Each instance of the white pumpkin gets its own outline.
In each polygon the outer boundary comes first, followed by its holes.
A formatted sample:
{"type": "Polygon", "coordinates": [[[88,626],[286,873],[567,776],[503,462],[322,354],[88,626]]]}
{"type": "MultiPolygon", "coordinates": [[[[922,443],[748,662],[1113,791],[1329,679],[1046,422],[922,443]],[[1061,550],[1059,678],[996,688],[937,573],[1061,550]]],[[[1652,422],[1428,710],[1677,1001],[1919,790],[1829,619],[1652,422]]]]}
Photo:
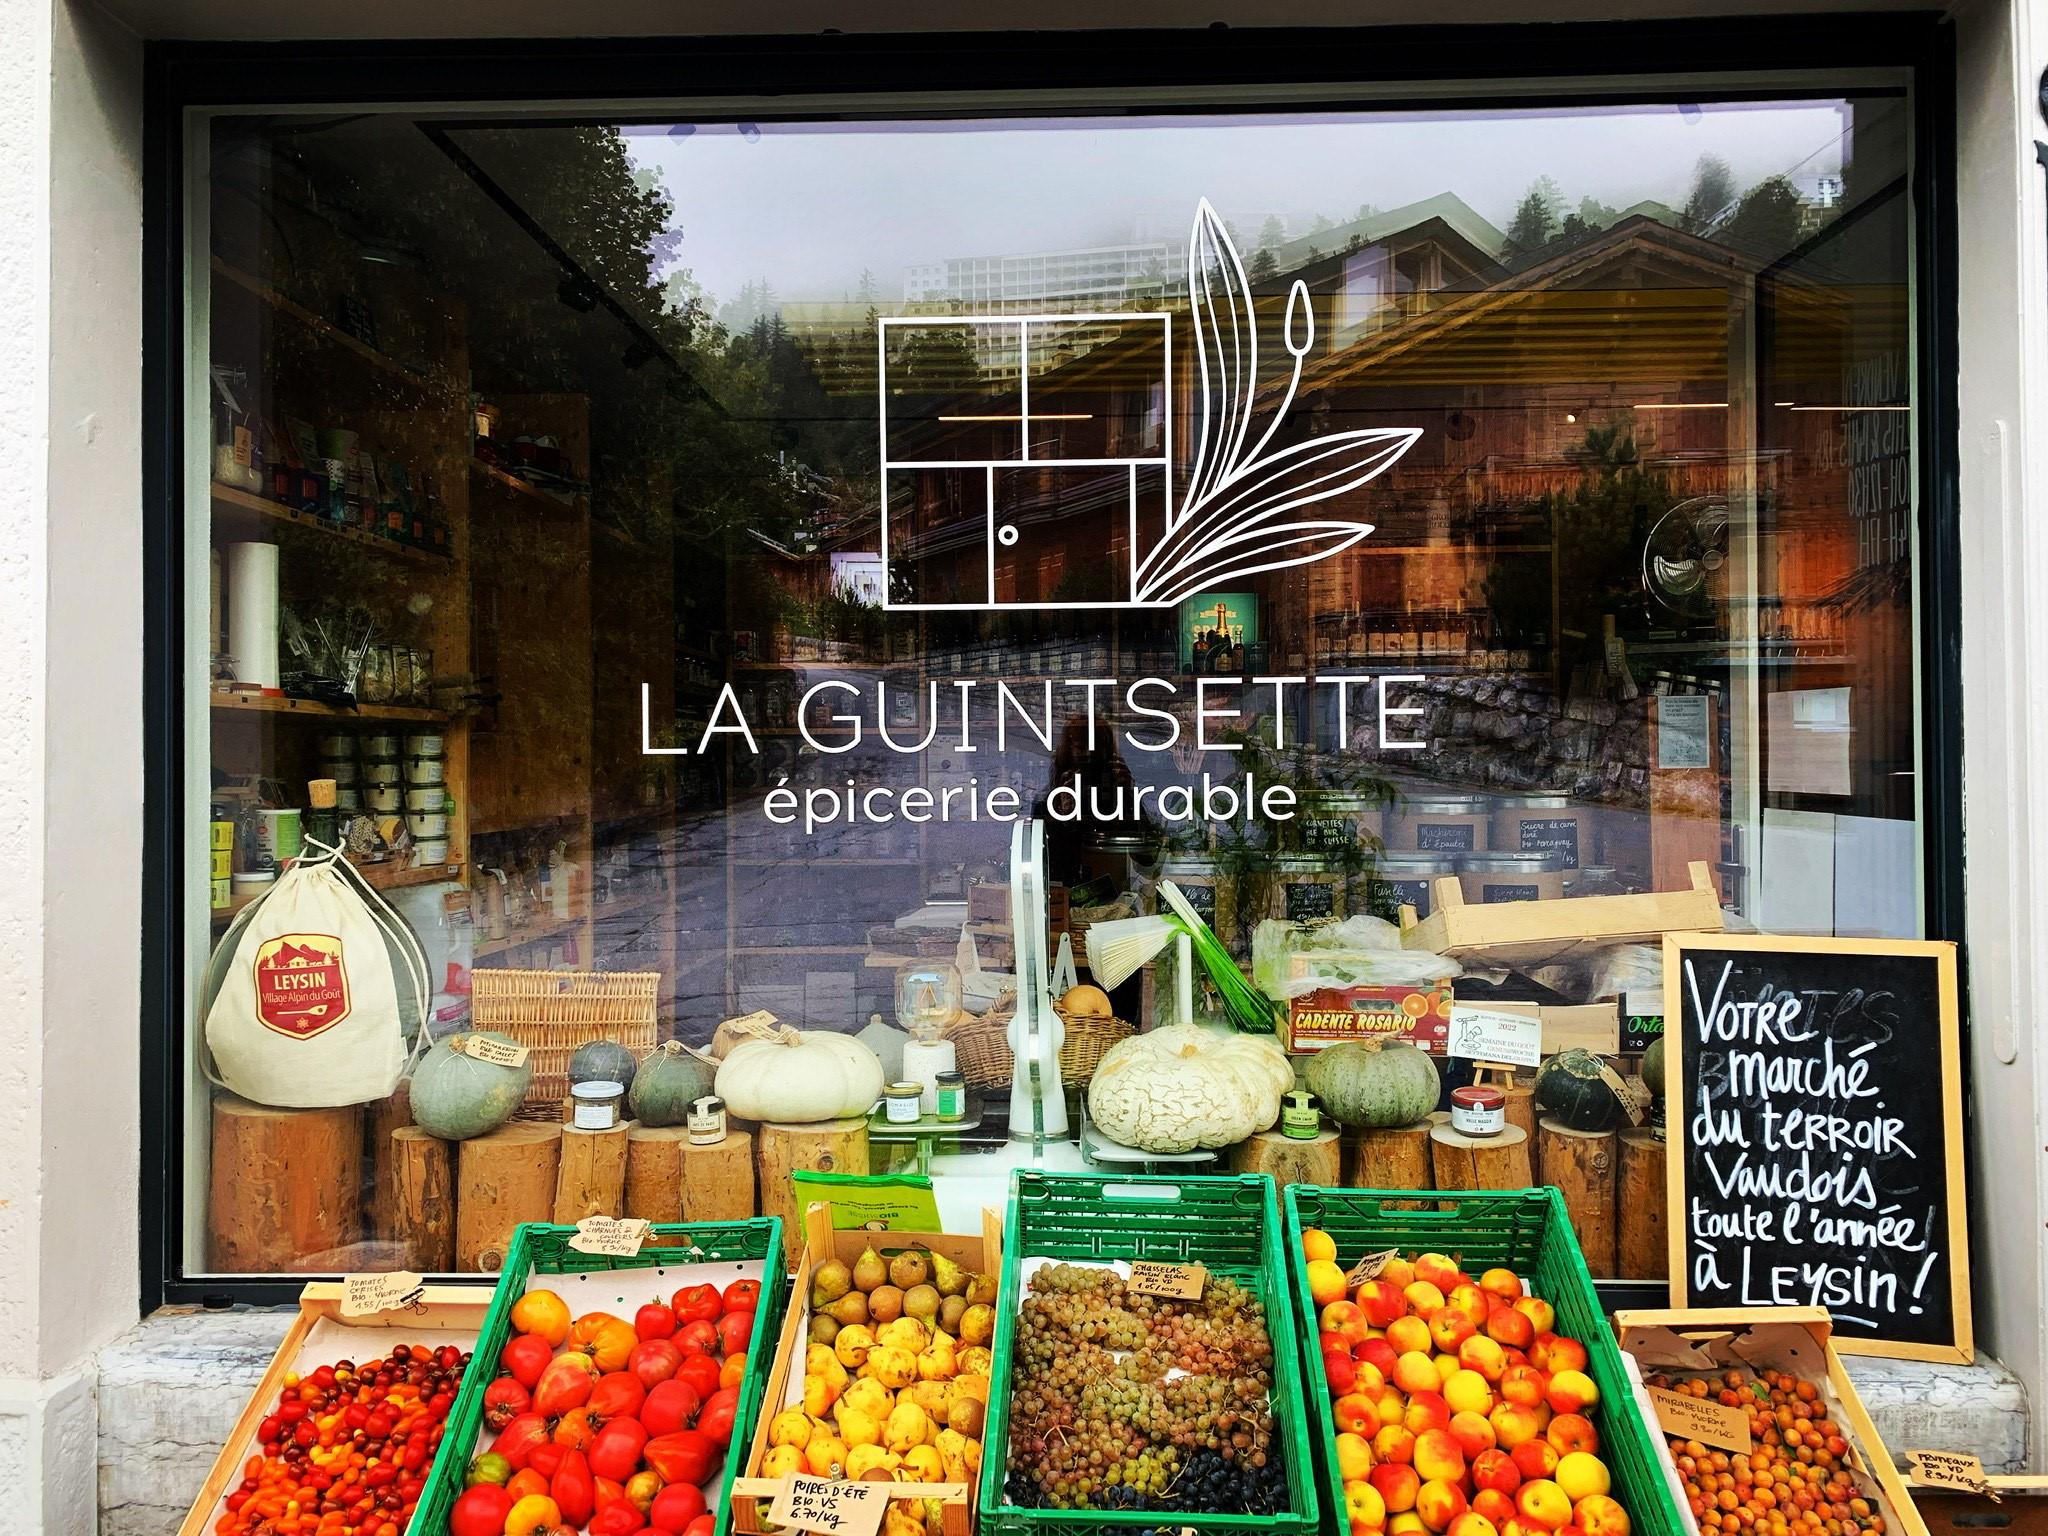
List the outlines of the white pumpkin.
{"type": "Polygon", "coordinates": [[[732,1114],[746,1120],[799,1123],[817,1122],[867,1114],[883,1091],[884,1073],[876,1052],[856,1038],[831,1032],[785,1030],[774,1039],[748,1039],[734,1046],[718,1067],[714,1089],[732,1114]]]}
{"type": "Polygon", "coordinates": [[[1088,1103],[1092,1121],[1114,1142],[1165,1155],[1232,1145],[1270,1127],[1278,1119],[1282,1096],[1295,1086],[1292,1066],[1275,1039],[1188,1025],[1174,1025],[1126,1038],[1103,1055],[1088,1086],[1088,1103]]]}

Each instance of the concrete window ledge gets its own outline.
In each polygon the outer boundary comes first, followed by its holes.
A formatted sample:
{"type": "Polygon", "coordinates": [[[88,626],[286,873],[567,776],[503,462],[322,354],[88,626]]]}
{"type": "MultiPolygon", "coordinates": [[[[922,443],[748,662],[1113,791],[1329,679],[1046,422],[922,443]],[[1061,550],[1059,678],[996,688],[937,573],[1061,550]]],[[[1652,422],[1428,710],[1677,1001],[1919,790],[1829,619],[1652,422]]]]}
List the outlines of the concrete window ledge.
{"type": "MultiPolygon", "coordinates": [[[[179,1526],[207,1471],[294,1318],[293,1311],[238,1309],[222,1313],[169,1308],[144,1320],[99,1356],[98,1480],[101,1536],[168,1536],[179,1526]]],[[[1847,1367],[1887,1444],[1896,1454],[1911,1449],[1974,1451],[1991,1472],[2025,1471],[2029,1413],[2021,1381],[1998,1362],[1982,1355],[1969,1367],[1852,1357],[1847,1367]]]]}

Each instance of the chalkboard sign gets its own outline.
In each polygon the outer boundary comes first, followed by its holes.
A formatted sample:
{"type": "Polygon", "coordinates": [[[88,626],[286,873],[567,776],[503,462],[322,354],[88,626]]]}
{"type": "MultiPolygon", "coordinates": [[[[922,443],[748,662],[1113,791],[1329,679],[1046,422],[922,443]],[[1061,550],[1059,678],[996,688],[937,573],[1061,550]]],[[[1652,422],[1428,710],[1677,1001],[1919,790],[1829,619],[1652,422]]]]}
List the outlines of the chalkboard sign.
{"type": "Polygon", "coordinates": [[[1835,1343],[1846,1352],[1968,1362],[1971,1350],[1954,946],[1943,943],[1686,934],[1665,937],[1666,1096],[1674,1304],[1693,1307],[1824,1306],[1832,1313],[1835,1343]]]}

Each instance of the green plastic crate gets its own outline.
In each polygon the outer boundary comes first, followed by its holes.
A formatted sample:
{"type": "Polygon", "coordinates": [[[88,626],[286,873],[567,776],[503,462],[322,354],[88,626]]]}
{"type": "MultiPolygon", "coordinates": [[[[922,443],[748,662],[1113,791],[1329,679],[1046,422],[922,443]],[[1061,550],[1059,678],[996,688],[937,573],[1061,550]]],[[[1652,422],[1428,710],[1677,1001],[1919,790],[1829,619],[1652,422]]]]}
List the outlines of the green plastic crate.
{"type": "Polygon", "coordinates": [[[1470,1271],[1498,1265],[1516,1270],[1555,1310],[1557,1331],[1586,1344],[1589,1372],[1601,1395],[1595,1418],[1613,1484],[1612,1493],[1629,1513],[1633,1536],[1682,1536],[1684,1527],[1661,1469],[1661,1455],[1645,1426],[1561,1199],[1555,1188],[1492,1192],[1433,1192],[1431,1210],[1396,1209],[1413,1201],[1413,1192],[1328,1188],[1296,1184],[1285,1191],[1288,1259],[1326,1511],[1325,1532],[1345,1531],[1328,1384],[1317,1342],[1319,1332],[1299,1236],[1305,1228],[1321,1228],[1334,1238],[1341,1260],[1393,1248],[1410,1257],[1423,1252],[1442,1252],[1470,1271]]]}
{"type": "MultiPolygon", "coordinates": [[[[749,1346],[734,1429],[734,1448],[728,1451],[717,1497],[709,1503],[721,1535],[729,1530],[730,1484],[742,1460],[779,1334],[788,1292],[781,1220],[770,1217],[723,1223],[654,1224],[639,1254],[628,1259],[578,1253],[567,1245],[577,1230],[573,1225],[523,1224],[517,1228],[475,1348],[473,1367],[467,1374],[412,1525],[409,1536],[444,1536],[481,1425],[485,1390],[498,1373],[496,1363],[510,1333],[509,1315],[530,1272],[553,1275],[653,1270],[658,1277],[672,1267],[719,1262],[759,1260],[762,1265],[759,1315],[749,1346]]],[[[622,1284],[618,1292],[582,1307],[567,1296],[573,1316],[592,1310],[614,1310],[631,1322],[632,1311],[654,1295],[622,1284]]],[[[655,1287],[665,1296],[674,1284],[655,1287]]]]}
{"type": "Polygon", "coordinates": [[[1057,1175],[1025,1170],[1014,1173],[1006,1218],[992,1382],[979,1489],[980,1535],[1151,1530],[1305,1536],[1318,1530],[1318,1480],[1303,1404],[1305,1391],[1275,1186],[1268,1175],[1166,1177],[1057,1175]],[[1290,1512],[1268,1516],[1023,1508],[1005,1501],[1009,1391],[1023,1259],[1045,1256],[1082,1263],[1123,1259],[1197,1264],[1248,1285],[1264,1305],[1274,1351],[1274,1419],[1290,1494],[1290,1512]]]}

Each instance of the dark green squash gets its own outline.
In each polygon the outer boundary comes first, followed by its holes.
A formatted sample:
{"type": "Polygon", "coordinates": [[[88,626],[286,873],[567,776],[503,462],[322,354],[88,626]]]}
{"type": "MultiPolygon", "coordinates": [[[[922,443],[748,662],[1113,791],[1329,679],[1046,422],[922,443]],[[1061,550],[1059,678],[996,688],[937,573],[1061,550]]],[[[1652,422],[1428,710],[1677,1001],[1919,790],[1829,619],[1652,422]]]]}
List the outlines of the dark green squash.
{"type": "Polygon", "coordinates": [[[1535,1097],[1546,1113],[1574,1131],[1602,1132],[1614,1129],[1625,1116],[1614,1090],[1601,1079],[1602,1059],[1585,1049],[1570,1049],[1548,1059],[1538,1071],[1535,1084],[1535,1097]]]}
{"type": "Polygon", "coordinates": [[[595,1081],[609,1081],[627,1085],[631,1083],[638,1065],[638,1059],[630,1049],[611,1039],[599,1039],[584,1043],[573,1053],[569,1068],[569,1077],[572,1085],[595,1081]]]}
{"type": "Polygon", "coordinates": [[[1665,1036],[1659,1035],[1649,1046],[1642,1057],[1640,1069],[1644,1084],[1652,1094],[1653,1102],[1662,1100],[1665,1090],[1665,1036]]]}

